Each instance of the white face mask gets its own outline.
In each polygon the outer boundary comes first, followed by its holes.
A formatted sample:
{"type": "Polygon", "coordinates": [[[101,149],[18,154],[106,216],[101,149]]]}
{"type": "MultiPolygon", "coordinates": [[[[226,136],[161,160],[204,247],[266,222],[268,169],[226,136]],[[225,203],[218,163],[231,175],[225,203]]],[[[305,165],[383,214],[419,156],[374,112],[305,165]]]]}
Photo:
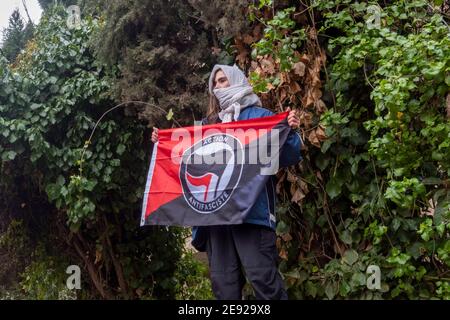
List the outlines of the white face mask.
{"type": "Polygon", "coordinates": [[[253,90],[251,86],[247,85],[235,85],[224,88],[214,89],[213,92],[216,97],[219,101],[220,106],[222,109],[226,108],[233,103],[242,101],[241,100],[245,97],[249,95],[253,94],[253,90]]]}

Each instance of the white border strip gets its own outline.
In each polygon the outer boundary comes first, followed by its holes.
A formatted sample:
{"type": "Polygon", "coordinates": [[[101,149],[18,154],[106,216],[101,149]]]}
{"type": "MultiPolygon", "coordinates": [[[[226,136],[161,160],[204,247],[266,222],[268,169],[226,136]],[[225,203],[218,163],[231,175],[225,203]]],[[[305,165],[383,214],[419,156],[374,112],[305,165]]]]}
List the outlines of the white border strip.
{"type": "Polygon", "coordinates": [[[145,216],[147,205],[148,195],[151,184],[156,161],[157,148],[159,143],[159,141],[154,144],[150,164],[149,170],[148,172],[146,186],[144,194],[143,204],[140,225],[141,227],[145,225],[145,216]]]}

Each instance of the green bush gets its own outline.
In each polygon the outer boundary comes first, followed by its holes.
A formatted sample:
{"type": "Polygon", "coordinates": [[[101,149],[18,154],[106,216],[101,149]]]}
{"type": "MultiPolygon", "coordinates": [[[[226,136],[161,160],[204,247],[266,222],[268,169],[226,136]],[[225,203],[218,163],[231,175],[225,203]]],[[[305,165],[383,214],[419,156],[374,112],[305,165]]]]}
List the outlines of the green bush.
{"type": "Polygon", "coordinates": [[[176,293],[175,299],[190,300],[210,300],[214,298],[211,287],[211,283],[209,279],[209,275],[207,266],[196,258],[194,251],[187,249],[185,249],[182,257],[178,263],[176,272],[174,274],[176,293]]]}
{"type": "MultiPolygon", "coordinates": [[[[160,279],[171,278],[181,253],[179,230],[160,227],[139,227],[142,198],[148,166],[150,148],[147,129],[142,121],[126,116],[122,108],[108,114],[98,125],[92,140],[86,143],[98,118],[114,105],[112,77],[118,70],[96,61],[89,46],[90,40],[102,21],[87,16],[78,28],[70,28],[66,23],[66,13],[63,7],[55,6],[46,11],[37,27],[35,36],[13,66],[0,56],[0,156],[2,163],[2,199],[7,214],[14,212],[16,206],[26,205],[22,211],[31,235],[48,247],[58,246],[59,252],[49,256],[74,260],[84,270],[90,296],[106,298],[135,298],[146,296],[169,298],[175,295],[174,288],[160,279]],[[81,158],[85,145],[86,149],[83,160],[81,158]],[[15,190],[18,180],[21,189],[15,190]]],[[[46,273],[46,268],[57,268],[58,262],[44,258],[35,260],[29,267],[23,285],[29,295],[35,298],[56,298],[61,291],[56,282],[55,273],[46,273]],[[37,282],[41,276],[45,280],[40,287],[37,282]]]]}
{"type": "MultiPolygon", "coordinates": [[[[314,113],[312,127],[321,125],[325,129],[326,139],[318,148],[310,142],[306,131],[304,136],[308,149],[299,170],[290,170],[291,179],[282,193],[283,199],[289,199],[297,180],[311,191],[303,196],[300,206],[288,202],[277,210],[281,219],[278,228],[284,260],[281,266],[291,298],[308,299],[392,299],[420,299],[437,298],[448,299],[449,264],[447,252],[450,241],[450,194],[448,190],[450,170],[450,132],[448,106],[450,79],[450,36],[447,19],[439,10],[439,6],[429,1],[382,1],[362,2],[347,0],[332,1],[309,1],[306,6],[291,2],[280,4],[270,1],[261,1],[253,14],[265,28],[260,40],[253,44],[256,60],[258,52],[275,61],[280,70],[291,70],[296,58],[320,45],[326,51],[328,64],[323,73],[325,88],[323,98],[328,109],[321,114],[314,113]],[[381,270],[381,290],[369,290],[366,285],[368,265],[378,265],[381,270]],[[288,46],[306,25],[310,32],[305,45],[288,46]],[[311,27],[319,34],[315,40],[311,27]]],[[[282,83],[272,81],[271,89],[261,86],[269,94],[282,91],[282,83]]],[[[317,111],[300,103],[292,106],[308,112],[317,111]]]]}

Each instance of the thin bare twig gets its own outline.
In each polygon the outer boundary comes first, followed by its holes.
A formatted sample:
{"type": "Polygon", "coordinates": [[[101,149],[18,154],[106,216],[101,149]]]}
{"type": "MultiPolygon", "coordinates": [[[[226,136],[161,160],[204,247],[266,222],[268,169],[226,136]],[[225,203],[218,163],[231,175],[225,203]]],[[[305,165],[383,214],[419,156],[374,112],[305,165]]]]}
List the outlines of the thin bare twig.
{"type": "MultiPolygon", "coordinates": [[[[84,145],[83,150],[80,161],[80,175],[82,175],[82,170],[84,155],[90,143],[94,133],[98,125],[104,117],[107,114],[112,111],[118,108],[119,107],[129,104],[142,104],[153,107],[157,108],[167,114],[168,112],[160,107],[154,104],[146,102],[140,101],[125,101],[109,109],[105,112],[102,115],[98,120],[95,125],[88,139],[84,145]]],[[[174,118],[173,119],[173,120],[180,128],[181,126],[178,121],[174,118]]]]}
{"type": "Polygon", "coordinates": [[[368,78],[366,71],[366,65],[365,61],[366,57],[364,57],[364,61],[363,68],[365,78],[367,82],[370,86],[372,89],[373,90],[375,89],[374,86],[373,86],[368,78]]]}

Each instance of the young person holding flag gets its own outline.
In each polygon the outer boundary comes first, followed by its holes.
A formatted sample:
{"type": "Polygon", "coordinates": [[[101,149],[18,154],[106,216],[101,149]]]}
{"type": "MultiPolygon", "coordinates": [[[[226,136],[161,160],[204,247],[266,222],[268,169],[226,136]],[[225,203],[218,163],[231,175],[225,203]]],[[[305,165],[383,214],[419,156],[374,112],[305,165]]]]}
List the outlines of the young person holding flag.
{"type": "MultiPolygon", "coordinates": [[[[276,223],[275,208],[276,196],[274,178],[272,175],[254,203],[242,224],[230,225],[218,225],[194,227],[192,244],[198,251],[206,251],[208,256],[212,286],[213,291],[217,299],[238,300],[242,299],[242,292],[246,276],[253,288],[257,299],[287,299],[287,294],[278,267],[279,258],[276,246],[276,235],[275,231],[276,223]]],[[[244,74],[237,66],[215,65],[209,79],[209,91],[210,97],[207,115],[202,121],[202,125],[221,123],[265,117],[275,115],[271,111],[262,107],[260,100],[247,80],[244,74]]],[[[291,129],[281,150],[279,158],[280,167],[286,167],[298,163],[301,159],[300,151],[302,144],[300,136],[293,130],[299,127],[299,120],[295,112],[288,109],[287,122],[291,129]]],[[[158,139],[158,129],[154,128],[152,135],[152,142],[156,143],[158,139]]]]}

